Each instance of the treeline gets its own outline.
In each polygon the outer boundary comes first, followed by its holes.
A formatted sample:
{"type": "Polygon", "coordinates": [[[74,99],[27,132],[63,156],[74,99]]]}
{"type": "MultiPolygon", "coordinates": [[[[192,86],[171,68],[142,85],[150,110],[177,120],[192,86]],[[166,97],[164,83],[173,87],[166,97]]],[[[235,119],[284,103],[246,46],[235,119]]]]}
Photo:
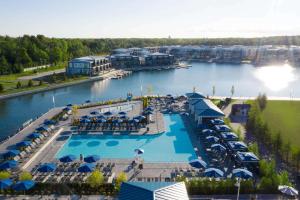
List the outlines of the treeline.
{"type": "Polygon", "coordinates": [[[21,72],[23,68],[46,64],[54,64],[59,62],[66,61],[72,58],[80,56],[108,53],[113,49],[118,48],[143,47],[148,46],[171,45],[235,45],[239,44],[244,45],[300,45],[300,36],[285,36],[256,38],[218,38],[212,39],[202,38],[180,39],[158,38],[147,39],[139,38],[130,38],[126,39],[122,38],[118,39],[82,39],[48,38],[42,35],[33,36],[25,35],[24,36],[15,38],[7,36],[0,36],[0,74],[8,74],[21,72]]]}
{"type": "Polygon", "coordinates": [[[289,141],[285,142],[283,139],[282,133],[280,131],[276,132],[271,131],[267,122],[263,120],[262,112],[265,108],[267,103],[267,99],[265,95],[259,95],[257,99],[251,104],[251,108],[248,114],[248,120],[246,126],[247,131],[251,133],[255,136],[256,140],[261,142],[263,144],[270,150],[271,150],[273,154],[277,156],[288,164],[295,167],[297,171],[299,171],[300,163],[300,147],[293,147],[289,141]]]}

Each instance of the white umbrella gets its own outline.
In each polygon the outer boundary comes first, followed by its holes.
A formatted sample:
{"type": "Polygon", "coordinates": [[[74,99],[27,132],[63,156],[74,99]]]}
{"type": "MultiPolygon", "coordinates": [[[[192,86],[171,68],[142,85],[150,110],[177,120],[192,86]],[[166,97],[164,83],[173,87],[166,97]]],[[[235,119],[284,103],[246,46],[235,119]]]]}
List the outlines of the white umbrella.
{"type": "Polygon", "coordinates": [[[294,188],[289,186],[283,185],[279,185],[278,188],[279,191],[284,194],[291,196],[296,196],[298,195],[298,191],[294,188]]]}

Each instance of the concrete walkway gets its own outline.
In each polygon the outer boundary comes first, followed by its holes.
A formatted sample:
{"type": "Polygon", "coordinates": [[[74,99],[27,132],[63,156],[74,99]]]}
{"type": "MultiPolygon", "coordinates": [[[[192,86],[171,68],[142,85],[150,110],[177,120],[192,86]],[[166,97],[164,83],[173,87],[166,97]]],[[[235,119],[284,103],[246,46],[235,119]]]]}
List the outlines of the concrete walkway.
{"type": "Polygon", "coordinates": [[[47,76],[51,75],[55,73],[56,74],[63,73],[65,72],[65,68],[61,69],[59,69],[51,71],[46,72],[36,73],[35,75],[25,76],[19,77],[18,80],[31,80],[39,78],[46,76],[47,76]]]}

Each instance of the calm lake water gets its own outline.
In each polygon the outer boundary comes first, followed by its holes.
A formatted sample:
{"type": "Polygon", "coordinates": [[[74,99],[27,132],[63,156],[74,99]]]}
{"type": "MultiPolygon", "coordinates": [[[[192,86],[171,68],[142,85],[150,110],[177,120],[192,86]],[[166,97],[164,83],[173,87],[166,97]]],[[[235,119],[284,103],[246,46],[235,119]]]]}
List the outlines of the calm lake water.
{"type": "Polygon", "coordinates": [[[82,103],[87,100],[96,101],[122,97],[125,98],[127,93],[131,92],[135,95],[141,95],[141,84],[143,89],[143,94],[149,93],[154,94],[168,94],[179,95],[192,91],[193,87],[202,93],[211,95],[213,85],[216,89],[216,95],[221,96],[230,96],[232,84],[235,89],[234,96],[257,96],[259,92],[265,92],[268,96],[279,97],[300,97],[300,68],[294,68],[288,65],[280,66],[256,67],[246,64],[239,65],[225,64],[220,64],[198,63],[193,62],[191,68],[187,69],[178,69],[155,71],[146,71],[133,73],[132,75],[118,80],[111,80],[99,81],[81,84],[25,96],[0,101],[0,139],[15,132],[22,124],[29,119],[38,116],[47,111],[54,106],[52,101],[53,95],[55,98],[55,106],[63,106],[69,103],[82,103]]]}

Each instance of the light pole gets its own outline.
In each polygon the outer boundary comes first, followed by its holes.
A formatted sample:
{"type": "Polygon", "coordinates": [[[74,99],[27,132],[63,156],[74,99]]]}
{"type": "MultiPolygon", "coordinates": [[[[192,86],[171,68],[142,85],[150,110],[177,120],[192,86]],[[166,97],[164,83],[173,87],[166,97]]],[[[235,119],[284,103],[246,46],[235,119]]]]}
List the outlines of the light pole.
{"type": "Polygon", "coordinates": [[[241,181],[240,178],[237,178],[237,182],[236,182],[235,186],[238,187],[237,198],[237,200],[239,200],[240,186],[241,181]]]}

